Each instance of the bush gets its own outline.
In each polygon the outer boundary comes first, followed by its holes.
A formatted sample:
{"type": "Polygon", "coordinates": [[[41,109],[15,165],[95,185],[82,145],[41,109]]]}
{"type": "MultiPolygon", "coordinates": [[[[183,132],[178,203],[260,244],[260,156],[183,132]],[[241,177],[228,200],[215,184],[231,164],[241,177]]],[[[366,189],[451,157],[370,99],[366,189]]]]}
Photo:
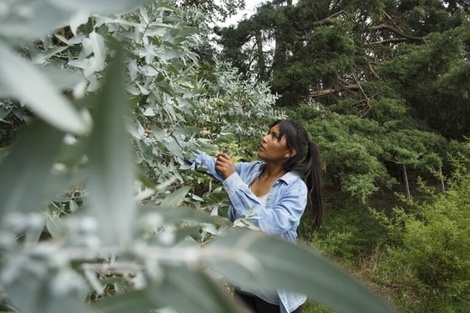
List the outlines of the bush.
{"type": "Polygon", "coordinates": [[[470,171],[459,161],[453,175],[448,182],[449,188],[446,193],[437,193],[431,188],[421,188],[425,191],[425,200],[410,200],[407,204],[407,208],[396,208],[390,218],[381,213],[382,220],[389,230],[392,240],[388,249],[389,260],[382,263],[383,267],[382,272],[392,273],[388,281],[408,289],[411,287],[412,291],[426,309],[435,312],[460,312],[458,308],[469,306],[470,282],[470,217],[470,171]],[[403,270],[395,271],[389,267],[399,264],[403,270]]]}

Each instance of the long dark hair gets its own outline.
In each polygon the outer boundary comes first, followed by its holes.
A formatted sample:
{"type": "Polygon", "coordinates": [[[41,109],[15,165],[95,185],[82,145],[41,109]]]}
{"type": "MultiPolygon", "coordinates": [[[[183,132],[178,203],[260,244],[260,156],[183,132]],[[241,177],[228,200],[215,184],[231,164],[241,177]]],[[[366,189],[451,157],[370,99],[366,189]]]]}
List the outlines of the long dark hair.
{"type": "Polygon", "coordinates": [[[279,138],[285,136],[287,149],[298,151],[295,155],[289,158],[284,164],[284,169],[286,172],[295,171],[300,174],[307,186],[308,190],[308,199],[307,208],[312,211],[313,225],[315,228],[319,228],[323,218],[322,181],[321,177],[322,165],[318,145],[312,140],[310,140],[307,132],[303,126],[298,122],[293,120],[276,120],[271,126],[279,125],[279,138]]]}

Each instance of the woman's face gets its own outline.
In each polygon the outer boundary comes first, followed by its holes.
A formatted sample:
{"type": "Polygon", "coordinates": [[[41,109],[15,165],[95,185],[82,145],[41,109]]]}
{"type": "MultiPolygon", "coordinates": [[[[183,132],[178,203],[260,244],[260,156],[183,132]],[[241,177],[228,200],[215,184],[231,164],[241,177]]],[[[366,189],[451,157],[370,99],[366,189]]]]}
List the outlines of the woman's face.
{"type": "Polygon", "coordinates": [[[280,129],[279,125],[274,125],[262,139],[258,151],[258,157],[266,162],[283,162],[290,157],[291,152],[287,149],[285,135],[281,139],[279,136],[280,129]]]}

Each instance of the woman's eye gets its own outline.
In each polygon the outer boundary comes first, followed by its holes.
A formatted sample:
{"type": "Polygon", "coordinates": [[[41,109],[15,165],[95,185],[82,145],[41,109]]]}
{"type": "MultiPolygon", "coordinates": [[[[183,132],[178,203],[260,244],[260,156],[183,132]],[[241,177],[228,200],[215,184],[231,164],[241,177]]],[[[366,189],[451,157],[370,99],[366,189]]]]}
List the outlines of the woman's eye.
{"type": "Polygon", "coordinates": [[[275,138],[278,142],[280,139],[277,133],[271,132],[273,131],[268,131],[267,135],[273,137],[271,138],[275,138]]]}

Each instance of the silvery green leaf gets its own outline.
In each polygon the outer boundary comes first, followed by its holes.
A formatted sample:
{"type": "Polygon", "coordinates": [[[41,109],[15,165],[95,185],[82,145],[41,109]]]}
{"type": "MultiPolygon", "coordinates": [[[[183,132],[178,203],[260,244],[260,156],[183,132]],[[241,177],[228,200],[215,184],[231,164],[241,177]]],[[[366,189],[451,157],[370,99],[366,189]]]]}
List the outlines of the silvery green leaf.
{"type": "Polygon", "coordinates": [[[79,206],[77,202],[73,200],[70,200],[69,202],[69,206],[70,212],[74,213],[75,211],[76,213],[79,208],[79,206]]]}
{"type": "Polygon", "coordinates": [[[71,104],[49,80],[35,67],[16,55],[4,46],[0,45],[0,70],[2,74],[0,77],[0,85],[10,90],[12,96],[25,101],[28,106],[41,118],[55,127],[64,131],[79,134],[85,134],[89,131],[91,124],[82,113],[78,112],[71,104]]]}
{"type": "Polygon", "coordinates": [[[125,29],[134,28],[140,27],[140,23],[138,23],[113,16],[114,17],[104,16],[94,16],[96,23],[96,27],[100,27],[101,25],[106,24],[110,29],[111,30],[117,31],[120,29],[117,27],[112,25],[119,25],[125,29]]]}
{"type": "Polygon", "coordinates": [[[131,94],[135,96],[137,96],[141,94],[139,89],[137,87],[133,86],[126,86],[126,90],[131,94]]]}
{"type": "Polygon", "coordinates": [[[82,47],[82,49],[79,54],[78,59],[82,59],[86,58],[92,54],[93,52],[93,44],[91,38],[90,40],[90,36],[88,36],[82,39],[84,40],[81,41],[82,47]]]}
{"type": "Polygon", "coordinates": [[[78,2],[73,0],[49,0],[50,3],[57,7],[70,12],[75,12],[81,10],[86,12],[103,14],[106,13],[111,13],[115,14],[128,12],[139,7],[140,6],[152,2],[149,0],[102,0],[98,1],[92,0],[82,0],[78,2]]]}
{"type": "Polygon", "coordinates": [[[153,45],[149,45],[145,46],[146,49],[144,53],[143,51],[140,55],[145,57],[145,61],[147,64],[151,64],[154,58],[154,57],[158,55],[158,53],[156,49],[153,45]]]}
{"type": "Polygon", "coordinates": [[[201,271],[193,271],[184,267],[172,267],[169,266],[164,268],[165,274],[165,279],[162,284],[148,291],[155,300],[155,302],[163,306],[174,308],[178,312],[188,312],[201,313],[214,312],[235,313],[248,312],[231,300],[228,295],[220,286],[216,284],[205,274],[201,271]],[[181,301],[181,294],[185,294],[185,301],[181,301]]]}
{"type": "Polygon", "coordinates": [[[13,109],[13,107],[6,107],[2,105],[0,105],[0,120],[3,120],[13,109]]]}
{"type": "Polygon", "coordinates": [[[92,75],[86,77],[89,82],[89,83],[86,90],[89,92],[94,92],[98,90],[101,86],[101,82],[98,78],[97,76],[92,74],[92,75]]]}
{"type": "Polygon", "coordinates": [[[160,284],[155,284],[146,290],[130,292],[123,295],[115,296],[110,299],[105,299],[97,302],[96,305],[101,312],[108,313],[148,312],[156,309],[160,312],[162,308],[170,308],[168,312],[180,312],[203,313],[213,312],[234,313],[248,313],[243,308],[231,301],[227,293],[218,285],[211,280],[207,275],[200,271],[192,271],[185,267],[172,267],[168,266],[164,268],[164,281],[160,284]],[[183,302],[181,296],[185,294],[183,302]]]}
{"type": "Polygon", "coordinates": [[[180,29],[179,28],[176,32],[175,30],[175,37],[180,38],[185,38],[191,35],[196,34],[201,31],[195,28],[185,27],[180,29]]]}
{"type": "Polygon", "coordinates": [[[147,9],[146,11],[143,7],[139,8],[139,12],[141,17],[142,17],[142,19],[145,24],[149,24],[150,19],[149,18],[147,11],[147,9]]]}
{"type": "Polygon", "coordinates": [[[63,238],[65,234],[66,230],[66,226],[64,221],[59,217],[49,217],[46,221],[46,228],[49,233],[52,237],[52,238],[57,239],[63,238]]]}
{"type": "Polygon", "coordinates": [[[48,304],[45,310],[41,312],[36,310],[36,313],[63,313],[65,308],[67,308],[67,313],[95,313],[89,307],[88,305],[84,303],[80,297],[66,296],[68,297],[52,298],[48,298],[48,304]]]}
{"type": "Polygon", "coordinates": [[[72,88],[80,82],[84,80],[83,75],[78,71],[68,70],[51,65],[45,65],[47,66],[42,66],[38,68],[44,76],[46,76],[58,89],[63,90],[67,89],[72,88]]]}
{"type": "Polygon", "coordinates": [[[127,66],[129,75],[131,81],[135,80],[139,72],[137,65],[137,61],[135,60],[133,60],[129,62],[127,66]]]}
{"type": "Polygon", "coordinates": [[[70,28],[73,34],[76,35],[78,27],[88,22],[89,15],[90,14],[86,12],[81,10],[71,16],[70,21],[70,28]]]}
{"type": "Polygon", "coordinates": [[[26,232],[25,237],[25,242],[30,245],[32,245],[36,244],[39,240],[42,233],[44,229],[45,223],[45,219],[40,215],[39,214],[38,225],[35,225],[35,227],[29,227],[26,232]]]}
{"type": "Polygon", "coordinates": [[[98,59],[94,57],[91,57],[86,60],[88,61],[84,69],[84,76],[87,77],[91,76],[93,74],[102,70],[103,68],[102,63],[101,65],[98,59]]]}
{"type": "Polygon", "coordinates": [[[170,194],[168,194],[166,198],[161,201],[160,206],[166,208],[177,207],[175,206],[181,205],[190,189],[190,187],[188,186],[184,186],[173,192],[170,194]]]}
{"type": "Polygon", "coordinates": [[[140,73],[144,75],[144,76],[148,76],[152,77],[157,75],[158,73],[159,72],[152,67],[153,66],[147,65],[145,66],[144,66],[139,69],[140,73]]]}
{"type": "Polygon", "coordinates": [[[83,39],[83,48],[79,56],[79,60],[73,60],[69,62],[69,65],[81,68],[84,70],[84,75],[88,77],[93,73],[98,72],[103,70],[105,66],[106,52],[104,41],[103,37],[95,32],[90,33],[88,38],[83,39]]]}
{"type": "Polygon", "coordinates": [[[145,200],[149,198],[154,195],[155,195],[156,191],[155,189],[150,188],[146,188],[142,190],[139,190],[136,195],[135,200],[140,202],[141,201],[145,200]]]}
{"type": "Polygon", "coordinates": [[[149,107],[143,112],[144,117],[145,116],[147,116],[151,117],[156,115],[153,109],[149,107]]]}
{"type": "Polygon", "coordinates": [[[140,85],[141,84],[136,83],[139,88],[139,89],[141,93],[141,94],[146,95],[150,94],[150,90],[146,89],[145,87],[140,85]]]}
{"type": "Polygon", "coordinates": [[[162,142],[165,140],[166,140],[167,136],[168,136],[164,130],[160,128],[152,128],[152,134],[157,141],[162,142]]]}
{"type": "Polygon", "coordinates": [[[215,239],[208,245],[209,253],[207,259],[207,263],[213,270],[224,275],[227,281],[237,286],[242,286],[250,288],[260,288],[274,291],[279,289],[288,290],[302,294],[306,294],[308,298],[327,305],[342,312],[361,313],[390,313],[395,312],[385,301],[373,293],[366,287],[350,276],[344,271],[328,261],[313,249],[293,244],[274,236],[268,236],[261,232],[237,228],[215,239]],[[250,257],[263,268],[255,271],[250,266],[250,257]],[[228,249],[223,259],[213,256],[222,254],[219,249],[228,249]],[[246,253],[246,261],[244,265],[242,256],[246,253]]]}
{"type": "Polygon", "coordinates": [[[13,97],[11,90],[7,87],[9,86],[4,85],[1,79],[0,80],[0,98],[9,99],[7,98],[12,98],[12,95],[13,97]]]}
{"type": "Polygon", "coordinates": [[[15,282],[5,288],[9,295],[9,300],[10,302],[17,312],[31,312],[36,311],[35,303],[39,296],[39,290],[43,289],[40,282],[37,280],[32,279],[28,279],[25,277],[19,277],[15,282]]]}
{"type": "Polygon", "coordinates": [[[219,207],[217,206],[213,208],[210,214],[212,216],[218,216],[219,213],[218,212],[219,207]]]}
{"type": "Polygon", "coordinates": [[[42,53],[34,55],[32,58],[31,63],[34,64],[43,64],[49,60],[50,58],[63,51],[67,49],[69,47],[54,47],[56,48],[46,50],[42,53]]]}
{"type": "Polygon", "coordinates": [[[159,23],[152,23],[151,26],[146,29],[145,34],[146,36],[153,37],[160,37],[164,35],[168,30],[169,28],[173,28],[173,26],[167,24],[159,23]]]}
{"type": "Polygon", "coordinates": [[[219,232],[215,226],[216,225],[210,224],[204,224],[202,228],[202,230],[213,235],[218,235],[219,233],[219,232]]]}
{"type": "MultiPolygon", "coordinates": [[[[63,280],[54,280],[54,277],[45,277],[37,278],[23,270],[20,278],[12,284],[5,288],[10,300],[17,312],[54,313],[59,313],[64,312],[65,307],[67,312],[74,313],[91,313],[90,309],[82,300],[83,294],[78,290],[82,288],[81,281],[77,280],[73,281],[71,277],[61,277],[63,280]],[[55,294],[53,290],[59,290],[61,294],[55,294]]],[[[41,265],[38,261],[36,264],[30,264],[30,266],[41,265]]]]}
{"type": "Polygon", "coordinates": [[[173,133],[175,136],[176,137],[180,137],[189,136],[198,133],[201,129],[196,127],[175,127],[173,133]]]}
{"type": "Polygon", "coordinates": [[[93,32],[89,34],[89,36],[91,45],[94,58],[96,61],[96,71],[100,71],[104,68],[105,64],[106,54],[104,41],[103,37],[99,34],[95,32],[93,32]]]}
{"type": "Polygon", "coordinates": [[[204,201],[204,199],[194,194],[191,196],[191,200],[192,199],[196,201],[204,201]]]}
{"type": "MultiPolygon", "coordinates": [[[[51,172],[51,169],[60,148],[64,134],[41,121],[38,121],[24,131],[18,140],[12,147],[9,153],[0,165],[0,214],[3,215],[7,212],[17,211],[20,212],[33,212],[41,209],[44,205],[53,200],[56,195],[68,186],[52,184],[54,179],[51,172]]],[[[65,182],[57,180],[61,184],[65,182]]]]}
{"type": "Polygon", "coordinates": [[[129,134],[136,139],[140,140],[141,139],[145,136],[145,130],[141,124],[137,121],[127,121],[126,124],[126,129],[129,134]]]}
{"type": "Polygon", "coordinates": [[[184,54],[183,53],[179,51],[171,49],[166,49],[162,52],[157,55],[162,59],[166,61],[172,60],[172,59],[180,57],[184,54]]]}
{"type": "Polygon", "coordinates": [[[84,272],[85,276],[89,283],[97,294],[101,296],[103,293],[105,289],[105,288],[98,278],[96,272],[91,270],[84,270],[84,272]]]}
{"type": "Polygon", "coordinates": [[[70,45],[74,45],[81,44],[86,37],[86,36],[82,34],[79,34],[69,39],[68,41],[70,45]]]}
{"type": "Polygon", "coordinates": [[[0,35],[8,38],[15,38],[34,39],[41,38],[58,28],[66,26],[70,13],[50,3],[44,0],[38,0],[34,1],[28,1],[28,3],[23,3],[19,5],[11,5],[9,14],[0,20],[0,35]]]}
{"type": "Polygon", "coordinates": [[[117,53],[106,73],[104,86],[95,100],[96,104],[95,126],[90,137],[89,156],[90,213],[97,221],[100,226],[100,237],[105,244],[120,244],[130,239],[132,235],[132,228],[135,212],[135,205],[133,192],[134,172],[130,146],[130,138],[126,131],[124,118],[127,113],[127,103],[123,85],[123,65],[121,53],[117,53]]]}
{"type": "Polygon", "coordinates": [[[85,69],[87,67],[89,60],[87,59],[75,59],[77,60],[72,60],[68,62],[68,65],[71,66],[82,69],[85,69]]]}
{"type": "Polygon", "coordinates": [[[183,158],[183,151],[180,145],[172,138],[164,142],[165,146],[173,155],[183,158]]]}

